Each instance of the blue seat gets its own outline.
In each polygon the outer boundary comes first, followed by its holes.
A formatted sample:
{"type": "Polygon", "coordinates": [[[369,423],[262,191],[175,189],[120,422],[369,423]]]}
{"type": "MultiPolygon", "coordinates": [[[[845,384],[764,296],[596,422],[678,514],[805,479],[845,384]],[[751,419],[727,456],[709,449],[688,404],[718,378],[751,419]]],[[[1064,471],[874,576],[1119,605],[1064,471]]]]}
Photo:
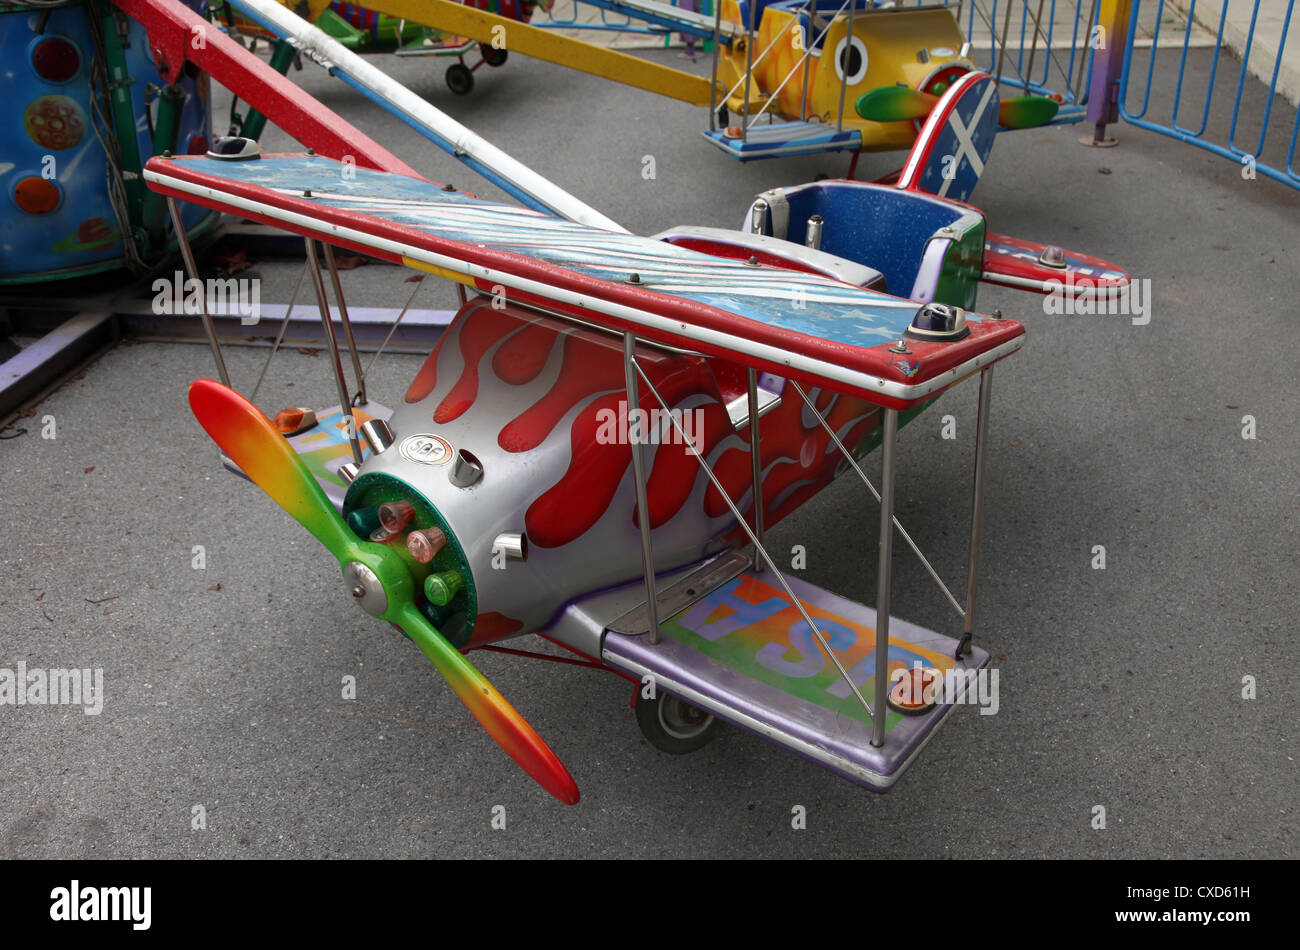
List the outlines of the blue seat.
{"type": "MultiPolygon", "coordinates": [[[[983,246],[983,216],[977,209],[926,194],[881,185],[852,181],[823,181],[767,191],[760,196],[770,206],[764,232],[797,243],[805,243],[808,218],[819,214],[824,221],[820,250],[881,271],[890,294],[925,301],[935,300],[945,255],[954,244],[964,242],[969,250],[977,237],[980,259],[983,246]]],[[[959,299],[939,301],[972,308],[979,267],[975,268],[974,280],[964,280],[959,299]]]]}

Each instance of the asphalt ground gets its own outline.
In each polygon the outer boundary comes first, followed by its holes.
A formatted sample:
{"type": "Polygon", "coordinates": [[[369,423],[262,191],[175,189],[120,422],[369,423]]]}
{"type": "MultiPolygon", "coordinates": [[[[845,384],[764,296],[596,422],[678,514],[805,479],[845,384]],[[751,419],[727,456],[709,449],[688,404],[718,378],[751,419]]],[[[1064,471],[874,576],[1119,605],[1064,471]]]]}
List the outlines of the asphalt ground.
{"type": "MultiPolygon", "coordinates": [[[[890,795],[877,796],[735,729],[693,756],[664,756],[639,736],[624,681],[607,674],[477,652],[473,660],[536,727],[575,775],[584,797],[575,808],[560,807],[506,759],[411,644],[349,603],[330,557],[261,493],[227,474],[184,403],[187,383],[213,373],[205,346],[122,344],[37,407],[25,434],[0,443],[6,498],[0,581],[0,666],[103,668],[106,697],[98,717],[70,707],[0,707],[0,855],[11,857],[1296,857],[1297,708],[1294,686],[1300,392],[1294,287],[1300,194],[1173,140],[1121,125],[1115,150],[1081,148],[1078,126],[1002,135],[975,196],[993,230],[1093,252],[1150,281],[1150,318],[1044,314],[1040,298],[986,286],[979,302],[1027,324],[1028,344],[995,371],[978,640],[993,653],[1001,690],[996,716],[960,708],[890,795]],[[341,699],[342,677],[357,677],[357,699],[341,699]],[[793,807],[806,808],[806,829],[792,829],[793,807]],[[492,827],[495,805],[505,806],[506,829],[492,827]],[[40,437],[49,415],[57,438],[40,437]],[[1249,415],[1258,437],[1241,437],[1249,415]]],[[[736,165],[701,138],[706,112],[523,58],[480,73],[474,95],[458,100],[444,88],[441,63],[378,58],[383,69],[637,233],[688,223],[735,227],[757,191],[845,171],[841,155],[736,165]]],[[[976,388],[963,384],[899,435],[898,514],[944,577],[963,587],[976,388]],[[940,437],[944,415],[956,417],[956,440],[940,437]]],[[[876,510],[860,484],[843,478],[772,533],[775,551],[807,546],[806,580],[870,603],[874,595],[876,510]]],[[[310,65],[294,78],[432,179],[500,196],[412,131],[310,65]]],[[[337,402],[323,356],[281,352],[258,401],[264,408],[337,402]]],[[[960,622],[913,557],[897,546],[893,612],[921,625],[955,634],[960,622]]],[[[410,292],[402,271],[373,264],[344,273],[350,302],[399,307],[410,292]]],[[[397,355],[381,360],[370,385],[379,400],[398,400],[419,360],[397,355]]],[[[300,264],[256,261],[265,301],[287,302],[300,264]]],[[[264,352],[238,348],[227,355],[237,386],[248,390],[264,352]]],[[[864,156],[859,177],[889,173],[902,155],[864,156]]],[[[429,286],[418,306],[453,306],[454,292],[429,286]]],[[[677,65],[672,51],[645,54],[677,65]]]]}

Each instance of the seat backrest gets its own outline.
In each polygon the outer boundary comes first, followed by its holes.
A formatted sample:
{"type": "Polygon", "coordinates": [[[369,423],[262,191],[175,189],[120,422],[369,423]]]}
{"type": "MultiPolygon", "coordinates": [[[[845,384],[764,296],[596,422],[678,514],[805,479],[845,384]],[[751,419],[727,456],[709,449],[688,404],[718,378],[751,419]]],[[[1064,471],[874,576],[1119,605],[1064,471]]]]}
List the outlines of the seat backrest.
{"type": "MultiPolygon", "coordinates": [[[[824,220],[820,250],[876,269],[883,274],[890,293],[911,296],[913,290],[926,291],[926,285],[916,285],[928,247],[943,228],[952,228],[965,255],[972,253],[970,230],[978,223],[982,251],[983,215],[974,208],[927,194],[863,182],[830,180],[768,191],[759,196],[769,204],[765,232],[795,243],[805,243],[808,218],[815,214],[824,220]]],[[[961,307],[968,304],[952,301],[961,307]]]]}

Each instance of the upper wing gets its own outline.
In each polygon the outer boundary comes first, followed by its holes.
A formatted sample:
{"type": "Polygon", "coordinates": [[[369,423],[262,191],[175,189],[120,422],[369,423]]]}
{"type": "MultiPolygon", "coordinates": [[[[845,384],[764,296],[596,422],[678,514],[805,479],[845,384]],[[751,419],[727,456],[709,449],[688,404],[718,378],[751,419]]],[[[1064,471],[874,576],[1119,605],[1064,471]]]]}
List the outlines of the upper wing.
{"type": "Polygon", "coordinates": [[[530,210],[472,198],[422,180],[349,166],[318,156],[267,156],[240,162],[184,157],[150,159],[144,175],[153,190],[453,279],[487,293],[504,292],[510,299],[667,344],[689,348],[901,409],[913,405],[1020,347],[1025,329],[1017,322],[969,315],[970,335],[948,343],[908,340],[905,348],[894,347],[919,309],[917,303],[849,285],[824,276],[709,256],[653,239],[602,230],[530,210]]]}

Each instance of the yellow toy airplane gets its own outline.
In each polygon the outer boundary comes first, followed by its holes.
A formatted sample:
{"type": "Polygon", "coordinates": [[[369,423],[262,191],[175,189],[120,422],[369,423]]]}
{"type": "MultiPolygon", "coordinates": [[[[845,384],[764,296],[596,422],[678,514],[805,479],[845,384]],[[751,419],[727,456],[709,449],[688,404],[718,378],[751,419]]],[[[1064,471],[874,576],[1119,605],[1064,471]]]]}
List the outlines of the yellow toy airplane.
{"type": "MultiPolygon", "coordinates": [[[[725,91],[706,137],[740,161],[822,151],[885,151],[910,148],[926,116],[942,94],[963,75],[976,70],[953,9],[943,5],[904,8],[868,0],[721,0],[720,21],[744,28],[753,40],[739,39],[718,53],[714,74],[725,91]],[[741,114],[739,124],[729,124],[728,110],[741,114]],[[757,125],[763,114],[780,121],[757,125]]],[[[1048,123],[1056,117],[1060,103],[1047,97],[1033,96],[1001,100],[998,123],[1004,128],[1022,128],[1048,123]]]]}

